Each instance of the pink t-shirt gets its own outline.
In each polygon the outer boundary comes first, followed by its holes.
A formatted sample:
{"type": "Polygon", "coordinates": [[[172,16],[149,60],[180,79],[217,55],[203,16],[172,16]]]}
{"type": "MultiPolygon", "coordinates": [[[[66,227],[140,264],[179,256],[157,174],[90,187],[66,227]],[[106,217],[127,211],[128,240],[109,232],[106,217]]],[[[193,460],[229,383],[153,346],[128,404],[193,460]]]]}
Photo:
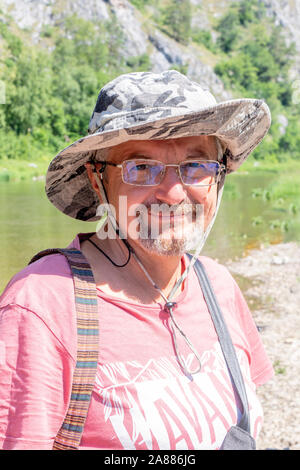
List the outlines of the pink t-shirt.
{"type": "MultiPolygon", "coordinates": [[[[191,377],[185,376],[177,362],[167,314],[163,310],[163,305],[143,305],[109,296],[98,289],[100,334],[99,339],[99,361],[95,385],[81,443],[80,449],[143,449],[148,450],[165,449],[218,449],[228,429],[237,422],[239,416],[232,387],[217,337],[195,273],[192,269],[182,291],[176,299],[178,306],[174,313],[177,322],[198,351],[202,365],[201,371],[191,377]]],[[[76,320],[73,283],[67,262],[62,255],[54,254],[43,258],[24,269],[13,278],[0,298],[0,447],[4,449],[50,449],[67,411],[76,359],[76,320]]],[[[266,355],[258,332],[241,292],[227,269],[208,258],[201,257],[210,278],[235,346],[244,377],[249,401],[252,434],[256,439],[262,425],[262,410],[255,392],[256,385],[264,384],[273,374],[272,366],[266,355]]],[[[178,350],[192,369],[196,366],[195,357],[178,333],[178,350]]],[[[80,248],[78,235],[69,247],[80,248]]]]}

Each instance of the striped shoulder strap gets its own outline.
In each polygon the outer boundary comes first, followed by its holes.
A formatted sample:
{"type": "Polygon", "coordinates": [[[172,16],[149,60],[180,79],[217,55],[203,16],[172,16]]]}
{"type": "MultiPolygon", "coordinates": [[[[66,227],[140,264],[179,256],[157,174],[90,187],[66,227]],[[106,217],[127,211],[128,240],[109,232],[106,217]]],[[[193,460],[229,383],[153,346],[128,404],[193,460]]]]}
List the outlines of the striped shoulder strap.
{"type": "Polygon", "coordinates": [[[73,378],[73,382],[69,406],[66,416],[54,442],[53,450],[75,450],[79,447],[94,385],[95,378],[98,360],[99,338],[97,296],[96,287],[92,270],[88,262],[80,250],[73,249],[49,249],[41,252],[34,256],[29,264],[47,255],[60,253],[65,256],[69,264],[73,278],[74,285],[76,316],[77,314],[77,360],[73,378]]]}

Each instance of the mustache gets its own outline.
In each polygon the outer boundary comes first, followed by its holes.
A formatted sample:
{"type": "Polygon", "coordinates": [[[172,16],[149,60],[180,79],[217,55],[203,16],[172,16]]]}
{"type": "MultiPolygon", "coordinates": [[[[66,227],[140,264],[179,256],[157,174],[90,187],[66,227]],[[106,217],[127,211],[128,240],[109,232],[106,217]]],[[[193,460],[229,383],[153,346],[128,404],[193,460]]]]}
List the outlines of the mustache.
{"type": "Polygon", "coordinates": [[[179,215],[196,214],[198,209],[204,206],[198,202],[194,203],[190,201],[184,201],[178,204],[171,205],[167,203],[162,203],[158,201],[150,202],[143,203],[143,207],[149,212],[156,214],[160,213],[163,215],[167,215],[171,214],[175,216],[179,215]]]}

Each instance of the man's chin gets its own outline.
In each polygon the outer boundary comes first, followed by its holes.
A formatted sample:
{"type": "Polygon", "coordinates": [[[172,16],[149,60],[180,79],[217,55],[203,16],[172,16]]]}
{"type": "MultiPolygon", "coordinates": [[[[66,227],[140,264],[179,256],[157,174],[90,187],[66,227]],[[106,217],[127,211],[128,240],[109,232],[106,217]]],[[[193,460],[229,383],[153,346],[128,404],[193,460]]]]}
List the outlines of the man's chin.
{"type": "Polygon", "coordinates": [[[169,256],[180,256],[186,252],[185,246],[185,242],[182,240],[175,240],[153,239],[140,239],[139,242],[145,249],[151,253],[160,255],[169,256]]]}
{"type": "Polygon", "coordinates": [[[151,253],[160,255],[169,256],[181,256],[186,253],[197,250],[201,243],[202,243],[204,234],[203,233],[199,233],[186,237],[178,239],[176,238],[171,238],[158,237],[154,239],[149,238],[145,239],[141,238],[139,240],[140,245],[144,248],[151,253]]]}

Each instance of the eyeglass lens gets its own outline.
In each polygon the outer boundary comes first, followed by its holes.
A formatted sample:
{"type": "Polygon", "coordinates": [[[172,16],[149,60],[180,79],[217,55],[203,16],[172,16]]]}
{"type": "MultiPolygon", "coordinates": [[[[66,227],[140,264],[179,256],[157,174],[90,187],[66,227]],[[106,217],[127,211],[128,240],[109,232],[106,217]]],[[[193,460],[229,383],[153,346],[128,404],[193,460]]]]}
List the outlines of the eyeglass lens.
{"type": "MultiPolygon", "coordinates": [[[[159,185],[164,175],[165,167],[163,163],[157,161],[143,160],[130,160],[123,162],[122,167],[124,183],[139,185],[159,185]]],[[[218,162],[201,161],[181,162],[179,166],[180,174],[183,184],[192,185],[198,185],[209,186],[216,183],[220,167],[218,162]]]]}

